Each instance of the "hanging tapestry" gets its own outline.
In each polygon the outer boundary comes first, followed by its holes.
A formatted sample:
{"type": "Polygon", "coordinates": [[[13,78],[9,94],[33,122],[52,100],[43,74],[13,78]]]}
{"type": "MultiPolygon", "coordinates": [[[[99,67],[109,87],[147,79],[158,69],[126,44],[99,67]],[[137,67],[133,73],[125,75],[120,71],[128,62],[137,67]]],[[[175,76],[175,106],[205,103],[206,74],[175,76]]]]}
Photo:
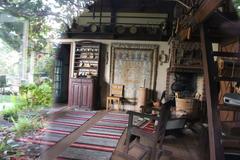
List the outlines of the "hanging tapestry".
{"type": "Polygon", "coordinates": [[[158,45],[131,44],[115,43],[112,45],[111,62],[111,83],[120,84],[124,84],[124,97],[130,101],[136,101],[137,95],[137,90],[141,87],[145,87],[154,91],[155,87],[157,63],[158,49],[158,45]]]}

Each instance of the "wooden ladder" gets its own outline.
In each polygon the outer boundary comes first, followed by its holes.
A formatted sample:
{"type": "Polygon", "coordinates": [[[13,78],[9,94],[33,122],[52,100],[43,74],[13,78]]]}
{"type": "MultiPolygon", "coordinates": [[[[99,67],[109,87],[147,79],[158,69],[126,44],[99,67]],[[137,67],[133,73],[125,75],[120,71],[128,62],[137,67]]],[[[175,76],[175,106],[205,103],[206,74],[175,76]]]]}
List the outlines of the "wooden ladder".
{"type": "Polygon", "coordinates": [[[218,76],[216,66],[214,62],[214,58],[215,56],[222,57],[229,57],[240,58],[240,54],[236,53],[220,52],[213,52],[212,45],[212,43],[208,36],[207,29],[205,24],[201,25],[200,33],[201,41],[202,55],[205,84],[207,105],[208,127],[209,140],[210,154],[210,159],[213,160],[224,160],[224,151],[222,143],[222,132],[218,109],[218,92],[217,83],[220,81],[240,81],[240,77],[220,77],[218,76]]]}

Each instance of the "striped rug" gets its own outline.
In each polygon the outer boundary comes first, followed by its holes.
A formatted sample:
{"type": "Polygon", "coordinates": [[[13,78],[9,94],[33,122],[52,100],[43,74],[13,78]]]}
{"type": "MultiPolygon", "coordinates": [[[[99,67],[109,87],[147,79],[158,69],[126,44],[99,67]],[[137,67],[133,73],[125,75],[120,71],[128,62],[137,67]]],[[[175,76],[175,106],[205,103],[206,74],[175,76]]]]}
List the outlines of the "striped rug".
{"type": "Polygon", "coordinates": [[[144,129],[142,130],[148,133],[152,133],[155,132],[154,122],[149,121],[144,124],[142,125],[141,126],[140,128],[144,129]]]}
{"type": "Polygon", "coordinates": [[[53,146],[58,142],[62,140],[65,137],[70,134],[82,125],[97,113],[93,111],[70,111],[63,116],[56,119],[52,121],[47,122],[46,127],[40,130],[36,133],[33,135],[17,139],[17,141],[20,141],[37,145],[41,148],[41,152],[46,151],[49,147],[53,146]]]}
{"type": "Polygon", "coordinates": [[[92,127],[88,130],[81,136],[72,144],[60,155],[58,157],[59,160],[69,160],[67,159],[76,160],[109,160],[111,157],[112,153],[115,149],[117,146],[118,142],[127,126],[128,122],[128,116],[127,114],[117,113],[109,113],[106,115],[92,127]]]}

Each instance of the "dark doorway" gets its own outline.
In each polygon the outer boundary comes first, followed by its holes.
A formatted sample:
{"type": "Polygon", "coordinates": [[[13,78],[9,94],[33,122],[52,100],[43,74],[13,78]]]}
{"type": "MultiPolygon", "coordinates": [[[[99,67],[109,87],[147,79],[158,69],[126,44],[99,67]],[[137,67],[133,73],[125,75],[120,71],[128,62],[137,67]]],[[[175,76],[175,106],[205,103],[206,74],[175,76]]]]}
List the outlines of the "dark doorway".
{"type": "Polygon", "coordinates": [[[66,104],[68,103],[68,92],[69,74],[69,69],[70,53],[71,45],[69,44],[61,44],[58,49],[56,55],[55,65],[54,74],[54,79],[55,99],[55,103],[66,104]]]}

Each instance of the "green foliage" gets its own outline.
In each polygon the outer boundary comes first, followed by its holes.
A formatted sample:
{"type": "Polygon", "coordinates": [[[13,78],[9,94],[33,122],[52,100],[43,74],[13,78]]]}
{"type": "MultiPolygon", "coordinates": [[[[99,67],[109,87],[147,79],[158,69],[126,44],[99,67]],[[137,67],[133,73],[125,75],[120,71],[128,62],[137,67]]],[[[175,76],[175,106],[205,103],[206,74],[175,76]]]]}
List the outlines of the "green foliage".
{"type": "Polygon", "coordinates": [[[16,97],[15,96],[7,95],[1,95],[0,98],[0,103],[7,102],[12,102],[12,99],[15,99],[12,97],[16,97]]]}
{"type": "MultiPolygon", "coordinates": [[[[7,142],[9,138],[8,136],[4,136],[2,140],[1,138],[0,149],[0,157],[1,159],[1,155],[2,155],[4,151],[12,149],[10,148],[12,147],[8,145],[7,142]]],[[[1,128],[0,131],[1,133],[1,128]]]]}
{"type": "Polygon", "coordinates": [[[18,109],[20,111],[24,110],[28,108],[28,104],[26,100],[20,97],[19,99],[18,97],[18,100],[14,102],[14,107],[18,109]]]}
{"type": "MultiPolygon", "coordinates": [[[[54,60],[55,60],[53,56],[54,55],[47,54],[49,55],[45,55],[41,57],[41,58],[37,60],[35,66],[34,66],[35,68],[34,69],[35,73],[41,75],[39,74],[43,73],[49,76],[49,78],[53,79],[54,71],[54,60]]],[[[40,77],[36,77],[34,78],[38,78],[40,77]]]]}
{"type": "Polygon", "coordinates": [[[239,9],[240,5],[240,0],[233,0],[234,5],[237,11],[239,16],[240,16],[240,7],[239,9]]]}
{"type": "Polygon", "coordinates": [[[10,46],[16,50],[16,51],[20,51],[21,43],[23,28],[23,23],[21,22],[4,22],[6,23],[1,23],[0,25],[1,29],[0,34],[0,38],[4,39],[4,40],[10,44],[12,45],[10,46]]]}
{"type": "MultiPolygon", "coordinates": [[[[91,4],[95,1],[91,0],[55,0],[51,1],[41,0],[4,0],[0,2],[0,14],[5,13],[17,17],[23,18],[28,21],[30,25],[29,32],[29,54],[33,51],[37,52],[42,50],[46,45],[46,39],[56,37],[56,35],[60,36],[59,35],[66,30],[67,25],[70,26],[72,22],[73,17],[79,15],[87,3],[91,4]],[[53,31],[54,35],[49,32],[53,31]]],[[[0,38],[2,38],[11,45],[15,49],[19,49],[21,43],[20,39],[22,35],[22,27],[14,24],[7,24],[11,26],[9,29],[6,24],[4,24],[2,29],[0,29],[0,38]],[[13,39],[15,38],[11,34],[13,30],[16,34],[17,39],[13,39]],[[17,32],[21,30],[21,33],[17,32]]]]}
{"type": "Polygon", "coordinates": [[[20,88],[20,97],[21,98],[17,97],[12,98],[14,103],[14,106],[6,109],[1,112],[0,114],[3,115],[4,119],[8,120],[9,121],[17,121],[21,112],[25,112],[27,110],[32,110],[36,111],[45,107],[49,107],[52,103],[53,98],[52,97],[52,89],[51,82],[43,82],[43,83],[36,85],[38,84],[34,84],[22,85],[20,88]]]}
{"type": "Polygon", "coordinates": [[[13,129],[16,133],[17,136],[23,136],[26,132],[30,132],[40,128],[42,127],[41,124],[38,119],[30,119],[25,117],[21,117],[17,120],[19,121],[14,121],[14,125],[13,129]]]}
{"type": "Polygon", "coordinates": [[[30,20],[29,33],[29,53],[34,52],[38,52],[43,51],[47,44],[48,33],[51,31],[51,27],[48,25],[47,24],[46,20],[41,17],[39,18],[37,18],[31,21],[30,20]]]}
{"type": "Polygon", "coordinates": [[[17,107],[11,107],[9,108],[8,108],[2,111],[1,114],[2,116],[3,114],[3,118],[6,120],[10,121],[15,120],[15,122],[18,118],[18,114],[19,110],[17,107]]]}
{"type": "Polygon", "coordinates": [[[38,105],[43,105],[50,106],[52,103],[52,87],[47,83],[43,83],[37,87],[35,93],[35,104],[38,105]]]}
{"type": "MultiPolygon", "coordinates": [[[[24,18],[22,19],[29,22],[29,55],[32,51],[37,52],[42,51],[46,45],[49,32],[52,30],[52,24],[48,23],[48,16],[54,16],[58,17],[59,15],[55,15],[52,10],[49,6],[44,4],[42,0],[30,0],[12,1],[6,0],[8,1],[1,1],[0,4],[0,14],[5,13],[11,15],[15,17],[24,18]]],[[[21,22],[11,22],[7,23],[2,23],[0,27],[0,38],[1,38],[5,41],[11,46],[18,51],[21,49],[23,30],[23,23],[21,22]]]]}
{"type": "Polygon", "coordinates": [[[22,99],[18,96],[13,96],[13,95],[11,96],[7,95],[9,96],[5,96],[5,99],[4,97],[3,101],[12,102],[13,104],[13,106],[5,109],[4,110],[0,112],[1,115],[3,115],[4,119],[10,121],[12,121],[13,118],[15,121],[18,119],[18,113],[27,108],[27,104],[26,100],[22,99]]]}
{"type": "Polygon", "coordinates": [[[2,135],[2,137],[0,137],[0,160],[5,160],[10,158],[8,157],[15,157],[17,159],[22,156],[25,155],[24,151],[18,148],[20,147],[15,145],[11,142],[14,142],[15,135],[12,132],[12,128],[1,127],[0,125],[0,133],[4,133],[2,135]],[[7,151],[7,155],[6,153],[4,154],[5,151],[7,151]]]}
{"type": "Polygon", "coordinates": [[[33,108],[35,106],[50,106],[52,103],[52,88],[50,83],[48,82],[44,82],[39,85],[35,84],[33,84],[23,85],[19,88],[21,96],[25,99],[28,107],[33,108]]]}
{"type": "Polygon", "coordinates": [[[3,140],[0,144],[0,156],[1,154],[2,153],[7,150],[9,150],[9,145],[7,145],[3,140]]]}

